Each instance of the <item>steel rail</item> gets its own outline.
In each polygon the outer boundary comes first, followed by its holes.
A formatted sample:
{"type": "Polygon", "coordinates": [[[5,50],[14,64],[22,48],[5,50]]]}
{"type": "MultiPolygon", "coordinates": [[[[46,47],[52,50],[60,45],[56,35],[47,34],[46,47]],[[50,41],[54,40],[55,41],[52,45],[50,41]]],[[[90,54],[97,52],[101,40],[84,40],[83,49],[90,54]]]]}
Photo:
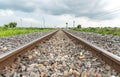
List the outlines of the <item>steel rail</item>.
{"type": "Polygon", "coordinates": [[[4,69],[4,68],[14,62],[15,58],[20,55],[26,52],[28,51],[26,50],[29,50],[33,48],[35,46],[42,41],[44,41],[54,35],[58,30],[56,30],[46,35],[32,41],[31,42],[24,45],[14,50],[4,53],[0,55],[0,70],[4,69]]]}
{"type": "MultiPolygon", "coordinates": [[[[92,44],[87,41],[84,40],[79,37],[76,36],[64,30],[63,31],[68,37],[78,41],[78,42],[86,47],[91,50],[92,53],[99,57],[112,67],[118,72],[120,72],[120,57],[117,56],[107,51],[96,46],[92,44]]],[[[48,39],[56,33],[57,33],[58,30],[55,31],[50,33],[31,42],[18,48],[14,50],[0,55],[0,70],[6,68],[4,67],[11,65],[9,64],[13,63],[16,57],[26,52],[31,49],[35,46],[41,42],[46,40],[47,39],[48,39]]]]}
{"type": "Polygon", "coordinates": [[[63,31],[69,38],[73,38],[73,39],[78,41],[78,42],[86,47],[91,50],[92,53],[99,57],[113,68],[118,72],[120,73],[120,57],[109,52],[95,45],[94,45],[91,43],[87,41],[86,41],[79,37],[74,35],[73,34],[68,32],[68,31],[63,30],[63,31]]]}

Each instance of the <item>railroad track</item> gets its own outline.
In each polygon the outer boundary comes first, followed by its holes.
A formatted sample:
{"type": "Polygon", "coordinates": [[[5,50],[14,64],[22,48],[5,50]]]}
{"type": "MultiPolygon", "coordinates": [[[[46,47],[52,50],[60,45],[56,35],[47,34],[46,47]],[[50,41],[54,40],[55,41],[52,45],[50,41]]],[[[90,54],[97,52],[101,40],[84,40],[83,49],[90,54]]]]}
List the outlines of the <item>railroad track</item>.
{"type": "Polygon", "coordinates": [[[79,41],[80,43],[81,44],[85,46],[91,50],[93,54],[94,54],[99,57],[103,59],[101,60],[103,60],[115,69],[119,72],[120,72],[120,57],[117,56],[107,51],[92,44],[82,39],[81,38],[74,35],[68,32],[64,31],[70,38],[74,38],[74,39],[79,41]]]}
{"type": "Polygon", "coordinates": [[[42,37],[32,41],[32,42],[29,43],[16,49],[11,51],[7,53],[1,54],[0,57],[0,69],[4,69],[4,67],[9,65],[9,64],[13,63],[14,59],[18,56],[26,52],[26,51],[31,49],[40,42],[43,41],[44,41],[49,38],[57,32],[58,31],[54,31],[54,32],[48,34],[42,37]]]}
{"type": "MultiPolygon", "coordinates": [[[[119,57],[108,52],[103,49],[102,49],[87,42],[80,38],[73,35],[73,34],[66,32],[68,31],[63,30],[60,31],[62,32],[64,32],[67,36],[73,40],[78,41],[76,42],[85,46],[83,47],[85,47],[95,55],[99,57],[103,60],[113,68],[119,73],[120,73],[120,57],[119,57]]],[[[2,70],[7,66],[11,65],[13,63],[17,56],[18,57],[20,55],[22,55],[28,51],[32,49],[41,42],[45,41],[52,37],[56,34],[58,33],[56,32],[61,32],[59,31],[55,31],[51,33],[49,33],[49,34],[38,39],[33,41],[28,44],[23,46],[8,53],[3,53],[5,54],[0,55],[0,69],[2,70]]],[[[74,73],[79,75],[79,73],[75,71],[73,71],[74,73]]],[[[65,35],[64,36],[60,35],[58,36],[64,37],[65,35]]],[[[62,38],[63,40],[63,41],[67,39],[62,38]]],[[[67,73],[66,71],[63,73],[67,73]]]]}

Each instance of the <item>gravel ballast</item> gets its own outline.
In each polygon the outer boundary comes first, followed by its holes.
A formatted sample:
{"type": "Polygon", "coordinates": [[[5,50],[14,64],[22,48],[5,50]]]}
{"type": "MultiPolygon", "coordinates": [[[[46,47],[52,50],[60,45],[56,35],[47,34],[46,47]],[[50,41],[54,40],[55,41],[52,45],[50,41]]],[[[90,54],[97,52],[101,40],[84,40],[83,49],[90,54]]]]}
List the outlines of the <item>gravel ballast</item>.
{"type": "Polygon", "coordinates": [[[17,58],[13,64],[9,67],[7,67],[3,70],[0,73],[0,77],[120,77],[120,73],[115,72],[115,70],[113,69],[99,58],[91,54],[91,53],[88,49],[81,45],[76,41],[68,38],[62,31],[59,31],[59,32],[46,41],[42,42],[36,46],[32,49],[22,55],[18,57],[17,58]]]}
{"type": "Polygon", "coordinates": [[[30,42],[45,35],[53,31],[49,31],[47,32],[37,32],[26,34],[14,35],[16,36],[2,37],[0,39],[0,54],[13,50],[17,48],[30,42]]]}
{"type": "Polygon", "coordinates": [[[82,32],[70,30],[67,31],[87,41],[93,44],[98,46],[99,47],[104,49],[118,56],[120,56],[120,36],[106,35],[99,34],[90,32],[82,32]]]}

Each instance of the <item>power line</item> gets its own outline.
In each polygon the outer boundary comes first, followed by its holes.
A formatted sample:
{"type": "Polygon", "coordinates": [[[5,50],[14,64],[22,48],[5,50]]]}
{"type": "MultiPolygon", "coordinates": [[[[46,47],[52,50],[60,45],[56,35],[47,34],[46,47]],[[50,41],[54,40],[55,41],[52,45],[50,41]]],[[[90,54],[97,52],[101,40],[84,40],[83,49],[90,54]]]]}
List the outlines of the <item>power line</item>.
{"type": "Polygon", "coordinates": [[[102,17],[108,15],[109,15],[120,12],[120,8],[116,9],[110,10],[105,11],[109,13],[102,14],[95,17],[96,18],[102,17]]]}

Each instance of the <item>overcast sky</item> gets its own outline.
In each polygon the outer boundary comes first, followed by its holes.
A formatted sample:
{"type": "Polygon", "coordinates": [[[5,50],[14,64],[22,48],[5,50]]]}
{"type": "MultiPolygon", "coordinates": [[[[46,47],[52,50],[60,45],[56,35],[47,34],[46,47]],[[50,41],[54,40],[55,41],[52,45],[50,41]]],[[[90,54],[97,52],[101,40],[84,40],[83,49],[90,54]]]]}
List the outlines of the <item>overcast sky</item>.
{"type": "Polygon", "coordinates": [[[13,21],[17,22],[19,27],[45,27],[65,27],[65,23],[68,22],[68,25],[72,27],[73,25],[73,21],[75,21],[75,25],[81,24],[83,28],[84,27],[120,27],[120,0],[0,0],[0,24],[1,26],[5,24],[13,21]],[[44,24],[45,22],[45,26],[44,24]]]}

